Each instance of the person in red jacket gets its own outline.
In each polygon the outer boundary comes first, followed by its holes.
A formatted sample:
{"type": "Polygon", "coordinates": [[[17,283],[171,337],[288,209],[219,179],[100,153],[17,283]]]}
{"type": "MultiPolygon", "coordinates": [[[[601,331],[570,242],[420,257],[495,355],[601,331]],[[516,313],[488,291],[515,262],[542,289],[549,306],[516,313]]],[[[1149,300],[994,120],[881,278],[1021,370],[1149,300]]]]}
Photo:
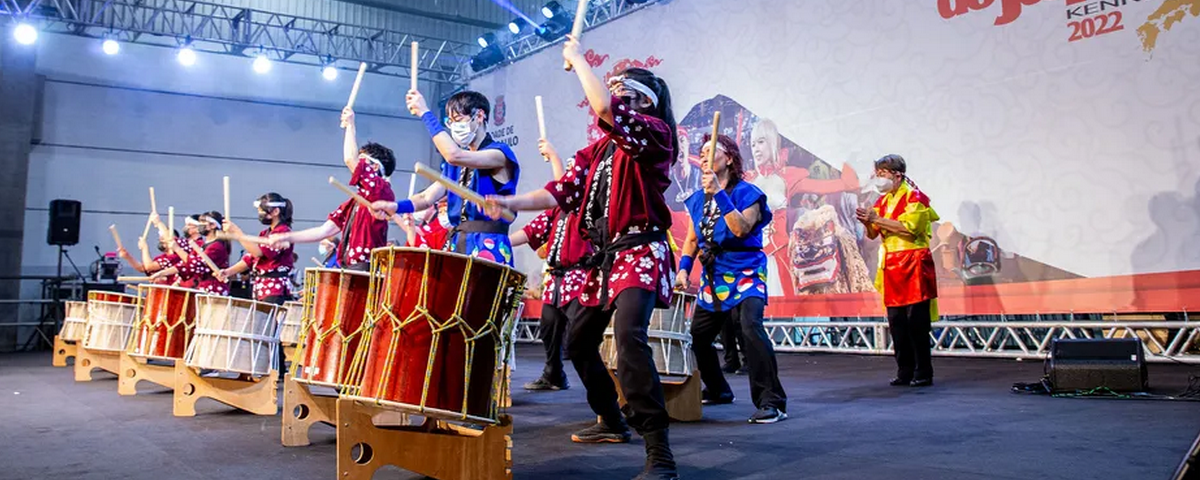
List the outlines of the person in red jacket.
{"type": "Polygon", "coordinates": [[[210,211],[199,216],[199,220],[195,226],[197,234],[203,239],[203,243],[194,245],[192,250],[176,247],[176,252],[182,260],[180,266],[158,271],[152,277],[153,281],[171,275],[179,274],[181,281],[194,281],[195,288],[209,294],[218,295],[229,295],[228,281],[220,275],[220,270],[228,267],[230,247],[227,241],[217,240],[217,233],[221,231],[221,226],[224,219],[220,212],[210,211]],[[197,251],[202,251],[214,265],[209,265],[197,251]],[[213,271],[212,266],[216,266],[217,272],[213,271]]]}
{"type": "MultiPolygon", "coordinates": [[[[254,298],[259,301],[281,305],[292,299],[290,276],[294,269],[295,258],[292,245],[286,243],[277,248],[270,245],[263,245],[243,239],[239,241],[246,253],[238,263],[222,272],[225,278],[250,270],[253,281],[253,290],[254,298]]],[[[282,234],[291,231],[293,206],[291,201],[272,191],[260,197],[254,204],[258,212],[258,220],[268,228],[259,233],[259,237],[268,237],[274,234],[282,234]]],[[[241,228],[228,219],[224,223],[225,230],[233,234],[242,234],[241,228]]]]}

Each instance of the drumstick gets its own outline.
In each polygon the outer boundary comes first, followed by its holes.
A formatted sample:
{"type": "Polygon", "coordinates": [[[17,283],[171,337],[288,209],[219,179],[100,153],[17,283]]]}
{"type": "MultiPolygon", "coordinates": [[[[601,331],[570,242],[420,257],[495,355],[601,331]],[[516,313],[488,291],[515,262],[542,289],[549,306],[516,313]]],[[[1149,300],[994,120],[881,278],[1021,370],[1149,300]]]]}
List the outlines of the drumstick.
{"type": "MultiPolygon", "coordinates": [[[[544,140],[546,139],[546,130],[542,97],[540,95],[535,97],[536,110],[539,130],[539,139],[544,140]]],[[[543,156],[544,161],[548,162],[550,158],[543,156]]]]}
{"type": "Polygon", "coordinates": [[[168,238],[173,239],[174,237],[174,207],[169,205],[168,210],[168,230],[167,234],[168,238]]]}
{"type": "Polygon", "coordinates": [[[156,197],[154,187],[149,187],[149,191],[151,207],[151,213],[157,213],[156,201],[156,197]]]}
{"type": "Polygon", "coordinates": [[[210,269],[213,273],[215,275],[219,274],[221,270],[211,259],[212,258],[208,257],[203,248],[197,248],[193,250],[204,262],[210,269]]]}
{"type": "Polygon", "coordinates": [[[118,282],[123,283],[131,283],[148,282],[152,280],[152,277],[142,276],[119,276],[117,279],[118,282]]]}
{"type": "Polygon", "coordinates": [[[143,235],[141,237],[142,241],[145,241],[148,235],[150,229],[153,223],[152,221],[153,217],[149,215],[144,229],[143,235]]]}
{"type": "Polygon", "coordinates": [[[417,175],[414,173],[411,178],[408,193],[408,198],[412,198],[414,195],[417,175]]]}
{"type": "MultiPolygon", "coordinates": [[[[465,200],[473,203],[482,208],[486,208],[488,205],[484,197],[454,181],[440,175],[440,173],[421,163],[416,163],[415,167],[415,171],[430,180],[441,184],[448,190],[455,193],[465,200]]],[[[505,220],[511,222],[516,218],[515,213],[506,209],[501,209],[501,217],[505,220]]]]}
{"type": "Polygon", "coordinates": [[[230,176],[224,176],[223,179],[224,210],[225,219],[229,220],[232,218],[230,214],[230,176]]]}
{"type": "Polygon", "coordinates": [[[711,170],[718,144],[717,138],[719,133],[720,111],[714,112],[712,130],[711,139],[712,137],[712,144],[710,148],[710,153],[708,157],[709,164],[707,168],[710,172],[711,170]]]}
{"type": "Polygon", "coordinates": [[[416,40],[411,43],[411,90],[415,91],[418,90],[418,80],[419,44],[416,40]]]}
{"type": "MultiPolygon", "coordinates": [[[[584,26],[584,17],[586,14],[589,0],[579,0],[572,30],[572,37],[577,41],[581,40],[581,36],[584,26]]],[[[569,61],[564,61],[564,70],[570,72],[573,68],[569,61]]]]}
{"type": "Polygon", "coordinates": [[[123,249],[123,245],[115,224],[110,225],[109,229],[112,235],[118,250],[123,249]]]}
{"type": "Polygon", "coordinates": [[[310,260],[315,263],[318,267],[319,268],[323,268],[326,266],[316,258],[314,257],[310,257],[310,260]]]}
{"type": "Polygon", "coordinates": [[[264,245],[270,244],[272,242],[267,238],[256,236],[250,236],[242,234],[238,234],[222,232],[216,233],[218,240],[229,240],[242,242],[242,241],[264,245]]]}
{"type": "Polygon", "coordinates": [[[354,83],[346,106],[351,109],[354,106],[358,93],[367,66],[366,62],[362,62],[359,69],[354,83]]]}
{"type": "Polygon", "coordinates": [[[346,194],[352,198],[361,205],[369,209],[371,208],[371,203],[353,190],[337,181],[332,175],[328,180],[329,184],[344,192],[346,194]]]}

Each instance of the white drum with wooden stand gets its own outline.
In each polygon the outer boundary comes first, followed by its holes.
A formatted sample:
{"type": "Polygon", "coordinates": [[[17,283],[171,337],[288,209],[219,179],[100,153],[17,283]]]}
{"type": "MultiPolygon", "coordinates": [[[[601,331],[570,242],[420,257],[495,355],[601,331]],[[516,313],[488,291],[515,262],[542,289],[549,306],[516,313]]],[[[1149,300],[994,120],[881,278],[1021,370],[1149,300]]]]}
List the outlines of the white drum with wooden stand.
{"type": "Polygon", "coordinates": [[[125,350],[135,322],[139,314],[139,305],[137,296],[110,292],[93,291],[89,292],[88,309],[85,337],[77,352],[75,367],[75,381],[91,381],[91,370],[99,368],[114,374],[119,373],[119,354],[125,350]]]}
{"type": "MultiPolygon", "coordinates": [[[[694,357],[690,327],[697,296],[677,291],[673,294],[671,308],[655,310],[648,325],[648,338],[657,370],[661,378],[669,416],[676,421],[699,421],[702,416],[702,394],[701,381],[694,357]]],[[[605,333],[600,352],[616,384],[621,404],[626,402],[615,374],[617,363],[617,352],[614,338],[614,330],[610,327],[605,333]]]]}
{"type": "Polygon", "coordinates": [[[65,301],[64,306],[64,317],[62,329],[59,334],[55,336],[52,365],[56,367],[65,367],[67,358],[76,358],[78,345],[85,338],[86,330],[86,324],[88,316],[87,309],[87,302],[75,301],[65,301]]]}
{"type": "Polygon", "coordinates": [[[277,320],[278,306],[257,301],[212,295],[201,295],[196,298],[198,310],[195,330],[183,362],[175,365],[176,380],[174,410],[174,416],[195,416],[195,401],[206,397],[236,408],[260,415],[275,415],[278,410],[275,393],[278,381],[278,327],[277,320]],[[237,379],[200,376],[199,369],[208,369],[239,374],[237,379]]]}
{"type": "Polygon", "coordinates": [[[139,382],[145,381],[173,390],[177,381],[174,366],[182,361],[192,337],[197,311],[195,298],[204,294],[198,290],[159,284],[141,284],[137,288],[141,306],[141,315],[134,329],[128,348],[121,356],[118,390],[119,395],[136,395],[139,382]]]}
{"type": "Polygon", "coordinates": [[[296,348],[300,341],[303,314],[305,306],[303,302],[297,301],[286,302],[281,308],[279,314],[280,320],[280,327],[279,340],[284,352],[284,361],[291,362],[295,355],[296,348]]]}

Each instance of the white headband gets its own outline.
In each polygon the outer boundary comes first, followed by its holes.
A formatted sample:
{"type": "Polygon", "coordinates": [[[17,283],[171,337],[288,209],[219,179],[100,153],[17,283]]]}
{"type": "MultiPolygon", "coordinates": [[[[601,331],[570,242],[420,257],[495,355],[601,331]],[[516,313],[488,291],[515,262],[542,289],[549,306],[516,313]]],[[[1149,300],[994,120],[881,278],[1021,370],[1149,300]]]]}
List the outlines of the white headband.
{"type": "Polygon", "coordinates": [[[285,202],[262,202],[257,200],[253,202],[253,207],[257,209],[264,206],[270,208],[281,208],[286,207],[287,203],[285,202]]]}
{"type": "Polygon", "coordinates": [[[377,166],[381,177],[386,181],[390,183],[390,177],[384,176],[384,167],[382,163],[378,160],[364,153],[360,153],[360,157],[373,164],[377,166]]]}
{"type": "Polygon", "coordinates": [[[200,225],[200,223],[189,216],[188,216],[186,217],[185,218],[185,225],[196,226],[200,225]]]}
{"type": "Polygon", "coordinates": [[[206,222],[214,226],[219,230],[222,229],[220,222],[219,222],[213,218],[208,216],[202,216],[201,218],[205,220],[206,220],[206,222]]]}
{"type": "Polygon", "coordinates": [[[619,82],[627,89],[636,91],[649,99],[654,106],[658,106],[659,99],[656,93],[646,85],[636,80],[628,78],[624,75],[619,75],[610,78],[609,83],[610,85],[619,82]]]}

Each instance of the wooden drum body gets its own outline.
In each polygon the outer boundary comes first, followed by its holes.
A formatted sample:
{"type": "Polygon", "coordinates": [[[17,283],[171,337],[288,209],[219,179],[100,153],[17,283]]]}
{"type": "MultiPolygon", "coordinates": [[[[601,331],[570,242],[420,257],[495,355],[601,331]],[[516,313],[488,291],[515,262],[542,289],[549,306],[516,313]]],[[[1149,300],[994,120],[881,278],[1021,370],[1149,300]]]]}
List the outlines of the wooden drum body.
{"type": "Polygon", "coordinates": [[[371,276],[367,273],[344,270],[311,268],[306,270],[303,315],[298,343],[300,349],[293,365],[292,377],[298,381],[341,389],[355,383],[348,379],[348,371],[364,334],[364,321],[371,276]]]}
{"type": "Polygon", "coordinates": [[[90,350],[120,352],[126,349],[128,342],[139,312],[138,297],[119,293],[94,291],[89,293],[88,310],[84,347],[90,350]]]}
{"type": "MultiPolygon", "coordinates": [[[[647,334],[658,373],[665,377],[686,377],[691,376],[695,368],[694,354],[691,348],[692,340],[690,328],[696,300],[696,296],[683,292],[676,291],[673,295],[670,309],[656,309],[650,320],[647,334]]],[[[614,371],[617,367],[617,353],[614,337],[614,331],[611,327],[606,330],[600,352],[608,368],[614,371]]],[[[663,382],[678,381],[678,379],[664,378],[663,382]]]]}
{"type": "Polygon", "coordinates": [[[86,325],[88,317],[88,303],[79,301],[65,301],[65,305],[63,326],[59,336],[62,340],[70,342],[79,342],[84,340],[86,332],[86,325]]]}
{"type": "Polygon", "coordinates": [[[203,295],[202,291],[164,285],[144,284],[137,287],[143,305],[141,318],[129,351],[131,355],[170,359],[182,359],[190,344],[197,315],[196,297],[203,295]]]}
{"type": "Polygon", "coordinates": [[[361,383],[350,395],[374,401],[378,404],[435,418],[490,424],[498,423],[499,403],[507,381],[504,371],[510,360],[510,352],[525,276],[511,268],[489,261],[453,253],[424,249],[385,247],[372,251],[372,272],[375,277],[368,308],[368,318],[371,323],[369,343],[356,357],[354,368],[362,370],[361,383]]]}
{"type": "Polygon", "coordinates": [[[185,357],[185,363],[188,367],[218,370],[260,376],[270,375],[276,365],[278,345],[277,305],[238,298],[210,295],[196,296],[197,316],[193,339],[185,357]]]}
{"type": "Polygon", "coordinates": [[[300,340],[300,334],[303,322],[302,321],[305,304],[302,302],[291,301],[284,304],[280,309],[279,315],[280,319],[280,329],[279,340],[282,345],[287,346],[293,346],[298,344],[300,340]]]}

